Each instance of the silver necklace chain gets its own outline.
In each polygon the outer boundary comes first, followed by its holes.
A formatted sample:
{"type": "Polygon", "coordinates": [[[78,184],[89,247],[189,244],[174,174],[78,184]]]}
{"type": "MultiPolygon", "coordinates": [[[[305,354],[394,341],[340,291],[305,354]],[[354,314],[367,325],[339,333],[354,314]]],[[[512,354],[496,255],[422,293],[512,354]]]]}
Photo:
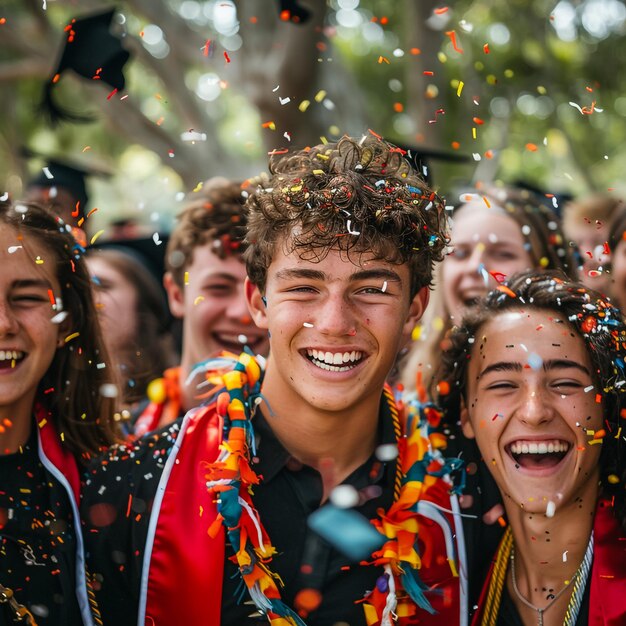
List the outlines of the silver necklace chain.
{"type": "MultiPolygon", "coordinates": [[[[513,543],[510,557],[511,563],[512,584],[515,593],[520,601],[529,608],[537,612],[537,626],[543,626],[543,615],[576,580],[586,581],[590,569],[593,553],[594,538],[592,532],[585,554],[582,561],[576,571],[567,583],[550,601],[546,606],[542,608],[536,606],[527,600],[521,593],[517,585],[515,570],[515,547],[513,543]]],[[[574,590],[567,613],[568,619],[563,626],[573,626],[576,621],[582,600],[585,585],[577,584],[574,590]]]]}

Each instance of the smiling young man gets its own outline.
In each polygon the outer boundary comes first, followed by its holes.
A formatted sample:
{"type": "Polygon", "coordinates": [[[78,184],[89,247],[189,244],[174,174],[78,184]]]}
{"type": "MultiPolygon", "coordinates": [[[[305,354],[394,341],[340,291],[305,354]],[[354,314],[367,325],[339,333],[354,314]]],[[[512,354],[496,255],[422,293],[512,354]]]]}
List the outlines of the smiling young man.
{"type": "Polygon", "coordinates": [[[141,435],[170,423],[198,404],[197,380],[187,381],[195,365],[223,351],[239,353],[246,345],[256,354],[265,355],[268,344],[267,333],[255,326],[247,309],[244,288],[246,272],[243,256],[246,219],[243,207],[248,194],[240,183],[217,177],[207,181],[181,214],[168,242],[164,283],[172,316],[182,320],[182,350],[180,366],[166,370],[162,379],[155,381],[150,388],[150,403],[139,417],[134,427],[135,435],[141,435]]]}
{"type": "Polygon", "coordinates": [[[270,180],[248,198],[247,298],[252,319],[270,335],[270,351],[265,372],[245,353],[221,379],[210,378],[217,389],[209,406],[188,414],[182,422],[131,447],[116,448],[89,473],[83,510],[88,528],[90,561],[104,618],[112,623],[145,624],[193,623],[205,626],[261,624],[318,626],[338,623],[356,625],[391,624],[464,623],[463,586],[457,573],[464,565],[454,540],[458,518],[451,514],[449,470],[432,440],[418,428],[418,415],[407,420],[384,383],[396,356],[426,306],[434,261],[439,261],[447,241],[443,201],[430,190],[398,149],[375,137],[350,139],[272,158],[270,180]],[[128,515],[113,513],[130,506],[128,515]]]}

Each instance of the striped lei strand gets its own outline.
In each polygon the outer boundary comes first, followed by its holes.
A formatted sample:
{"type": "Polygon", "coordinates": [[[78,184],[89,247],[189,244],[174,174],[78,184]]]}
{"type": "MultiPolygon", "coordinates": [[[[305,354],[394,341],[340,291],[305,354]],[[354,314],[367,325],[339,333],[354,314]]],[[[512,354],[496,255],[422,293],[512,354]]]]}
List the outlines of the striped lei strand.
{"type": "MultiPolygon", "coordinates": [[[[242,352],[232,370],[222,374],[220,379],[226,390],[217,396],[216,412],[224,419],[224,436],[217,461],[207,465],[207,487],[217,498],[218,517],[208,531],[214,538],[223,524],[235,553],[234,557],[250,596],[259,611],[266,615],[272,626],[306,626],[305,622],[290,608],[281,601],[279,588],[284,584],[269,566],[276,551],[265,531],[251,498],[251,489],[261,481],[249,464],[254,452],[254,439],[251,418],[261,395],[262,370],[252,356],[242,352]]],[[[423,593],[425,588],[417,573],[421,562],[416,550],[418,530],[416,507],[424,486],[438,479],[431,475],[431,466],[438,458],[431,450],[441,447],[442,443],[434,432],[426,439],[420,432],[421,421],[416,418],[408,420],[409,427],[402,423],[392,392],[385,386],[384,396],[389,408],[398,445],[394,486],[394,501],[389,510],[371,522],[387,540],[381,549],[372,555],[372,561],[362,564],[380,566],[384,572],[374,590],[368,593],[363,604],[368,625],[390,626],[398,618],[415,614],[418,607],[432,613],[432,608],[423,593]]],[[[429,404],[425,410],[437,422],[441,415],[429,404]]],[[[443,473],[449,472],[442,462],[436,466],[443,473]]]]}
{"type": "MultiPolygon", "coordinates": [[[[488,590],[481,626],[496,626],[500,609],[502,595],[511,554],[513,547],[513,538],[510,526],[506,530],[499,546],[488,590]]],[[[578,617],[593,557],[594,537],[592,532],[583,560],[576,574],[576,579],[564,619],[564,626],[574,626],[578,617]]]]}

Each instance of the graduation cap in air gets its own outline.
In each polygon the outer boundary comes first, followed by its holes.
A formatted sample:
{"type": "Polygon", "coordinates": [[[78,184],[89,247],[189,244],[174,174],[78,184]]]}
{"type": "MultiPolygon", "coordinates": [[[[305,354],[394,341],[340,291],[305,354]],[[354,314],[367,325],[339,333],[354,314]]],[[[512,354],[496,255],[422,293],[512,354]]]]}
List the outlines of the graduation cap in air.
{"type": "Polygon", "coordinates": [[[130,56],[129,52],[122,47],[120,38],[110,33],[111,20],[116,12],[112,10],[72,20],[65,29],[67,37],[57,69],[45,85],[41,107],[49,116],[53,123],[60,121],[87,122],[93,120],[92,116],[74,112],[62,107],[54,101],[53,90],[64,71],[69,70],[88,80],[100,80],[116,90],[121,91],[125,86],[123,68],[130,56]]]}
{"type": "Polygon", "coordinates": [[[473,158],[469,155],[431,148],[411,146],[402,142],[391,139],[388,141],[406,152],[405,157],[424,178],[428,185],[432,187],[432,177],[430,169],[431,163],[435,161],[444,162],[455,164],[464,164],[473,162],[473,158]]]}

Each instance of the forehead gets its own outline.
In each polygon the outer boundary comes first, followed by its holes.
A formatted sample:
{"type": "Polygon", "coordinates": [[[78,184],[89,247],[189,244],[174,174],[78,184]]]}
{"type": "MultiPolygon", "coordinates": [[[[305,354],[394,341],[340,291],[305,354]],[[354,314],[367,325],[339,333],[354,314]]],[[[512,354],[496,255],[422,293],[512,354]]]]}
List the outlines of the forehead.
{"type": "Polygon", "coordinates": [[[397,274],[400,279],[408,284],[410,273],[408,263],[396,264],[379,258],[374,253],[334,248],[330,250],[317,251],[308,248],[300,249],[294,249],[287,241],[277,244],[272,261],[268,269],[268,279],[272,279],[281,271],[287,269],[302,269],[313,270],[324,274],[326,280],[335,280],[348,279],[353,275],[359,272],[371,270],[385,270],[397,274]]]}
{"type": "Polygon", "coordinates": [[[246,274],[245,265],[240,254],[230,254],[222,259],[214,251],[212,241],[193,249],[190,262],[184,269],[197,275],[218,274],[229,274],[244,279],[246,274]]]}
{"type": "Polygon", "coordinates": [[[58,288],[57,271],[57,265],[59,261],[51,249],[36,237],[24,232],[19,232],[12,227],[5,224],[0,224],[0,279],[5,286],[16,280],[31,279],[45,279],[54,286],[58,288]]]}
{"type": "Polygon", "coordinates": [[[451,236],[453,241],[457,240],[474,240],[489,241],[493,239],[514,239],[523,242],[523,237],[520,226],[516,221],[501,208],[495,206],[487,207],[483,202],[472,202],[462,206],[452,218],[451,236]]]}
{"type": "Polygon", "coordinates": [[[480,369],[491,363],[501,361],[512,361],[533,367],[542,361],[556,359],[570,359],[588,366],[590,362],[588,350],[584,340],[570,325],[563,316],[551,311],[518,309],[499,313],[480,328],[475,337],[469,369],[480,369]]]}

